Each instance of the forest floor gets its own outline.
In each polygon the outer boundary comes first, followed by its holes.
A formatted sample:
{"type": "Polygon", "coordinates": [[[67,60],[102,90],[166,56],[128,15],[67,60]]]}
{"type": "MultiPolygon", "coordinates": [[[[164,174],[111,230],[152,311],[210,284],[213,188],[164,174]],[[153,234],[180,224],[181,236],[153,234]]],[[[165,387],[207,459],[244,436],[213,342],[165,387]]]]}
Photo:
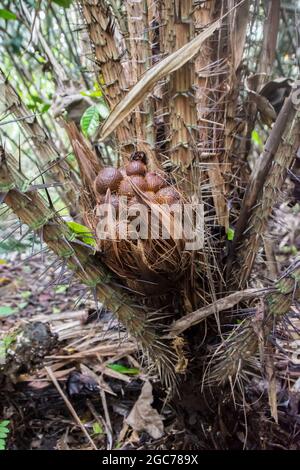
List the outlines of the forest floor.
{"type": "Polygon", "coordinates": [[[162,413],[167,420],[163,422],[155,408],[162,410],[163,403],[156,403],[152,409],[152,387],[143,373],[143,368],[137,359],[137,347],[108,312],[101,310],[87,292],[85,287],[73,281],[56,285],[60,275],[53,265],[45,274],[45,266],[54,263],[47,253],[21,260],[25,256],[15,255],[13,260],[0,264],[0,331],[2,335],[15,329],[25,322],[45,322],[50,324],[52,332],[58,337],[57,346],[49,357],[45,357],[43,363],[59,382],[59,391],[44,367],[31,373],[18,371],[17,380],[5,380],[0,386],[0,420],[10,420],[7,448],[12,449],[72,449],[141,448],[146,440],[149,447],[153,439],[158,444],[167,438],[161,436],[166,429],[169,415],[175,416],[166,406],[162,413]],[[123,420],[128,415],[135,405],[137,411],[141,406],[149,416],[144,426],[133,413],[130,427],[146,427],[149,433],[132,431],[128,434],[129,426],[123,420]],[[70,405],[81,424],[76,423],[70,405]],[[138,402],[142,389],[145,393],[138,402]],[[86,431],[91,438],[88,442],[86,431]]]}
{"type": "MultiPolygon", "coordinates": [[[[271,418],[265,381],[257,377],[246,390],[246,402],[234,404],[231,395],[220,391],[217,400],[211,398],[210,393],[201,395],[201,378],[191,384],[188,378],[182,378],[180,406],[176,400],[166,400],[153,376],[149,382],[139,358],[136,344],[117,323],[110,312],[101,310],[83,286],[67,279],[67,274],[55,265],[55,260],[47,252],[31,256],[27,249],[26,255],[16,253],[0,261],[0,334],[4,334],[26,321],[48,323],[57,338],[57,345],[44,360],[42,366],[33,372],[22,370],[10,380],[4,378],[0,386],[0,419],[9,421],[8,449],[143,449],[181,449],[260,448],[265,449],[288,448],[300,449],[300,363],[292,359],[291,354],[279,352],[278,358],[279,370],[290,372],[277,380],[278,424],[271,418]]],[[[275,245],[276,265],[266,272],[266,260],[259,256],[256,268],[269,283],[271,275],[280,274],[290,263],[300,248],[299,215],[295,217],[295,209],[283,204],[272,234],[279,243],[275,245]]],[[[299,313],[298,305],[293,305],[293,313],[295,319],[299,313]]],[[[299,329],[295,341],[300,341],[299,329]]]]}

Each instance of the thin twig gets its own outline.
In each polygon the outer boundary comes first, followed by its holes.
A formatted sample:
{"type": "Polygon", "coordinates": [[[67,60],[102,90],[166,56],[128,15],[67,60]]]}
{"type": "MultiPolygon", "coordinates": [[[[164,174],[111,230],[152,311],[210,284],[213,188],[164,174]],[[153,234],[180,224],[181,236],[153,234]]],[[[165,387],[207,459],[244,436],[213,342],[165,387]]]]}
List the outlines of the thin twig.
{"type": "Polygon", "coordinates": [[[74,408],[61,388],[50,366],[45,366],[45,369],[50,379],[51,379],[57,390],[63,399],[65,403],[71,414],[85,435],[92,446],[94,450],[98,450],[94,442],[81,422],[81,421],[74,408]]]}

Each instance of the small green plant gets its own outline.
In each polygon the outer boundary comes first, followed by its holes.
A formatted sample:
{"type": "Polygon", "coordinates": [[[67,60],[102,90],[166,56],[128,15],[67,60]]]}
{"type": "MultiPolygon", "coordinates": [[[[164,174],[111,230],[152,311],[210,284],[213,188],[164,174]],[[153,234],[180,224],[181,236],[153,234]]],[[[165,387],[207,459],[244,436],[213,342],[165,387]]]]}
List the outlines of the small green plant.
{"type": "Polygon", "coordinates": [[[96,435],[100,435],[104,433],[102,426],[97,422],[96,421],[93,425],[93,434],[96,435]]]}
{"type": "Polygon", "coordinates": [[[10,422],[9,420],[2,420],[4,421],[0,421],[0,450],[5,450],[6,446],[6,442],[9,432],[10,432],[8,426],[10,422]]]}
{"type": "Polygon", "coordinates": [[[125,365],[114,363],[116,364],[108,364],[107,367],[112,370],[113,370],[122,374],[136,375],[140,373],[139,369],[135,368],[131,368],[124,366],[125,365]]]}

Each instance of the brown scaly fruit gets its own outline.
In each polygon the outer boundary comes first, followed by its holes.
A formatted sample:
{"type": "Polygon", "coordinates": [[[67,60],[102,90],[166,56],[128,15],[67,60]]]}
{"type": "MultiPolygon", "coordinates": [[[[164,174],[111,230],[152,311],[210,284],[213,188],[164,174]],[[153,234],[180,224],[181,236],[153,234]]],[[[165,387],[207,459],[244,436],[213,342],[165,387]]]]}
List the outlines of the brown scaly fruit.
{"type": "Polygon", "coordinates": [[[102,169],[99,173],[96,178],[94,187],[96,192],[100,194],[105,194],[109,188],[112,192],[117,191],[120,184],[123,178],[121,172],[117,169],[113,167],[107,167],[102,169]]]}
{"type": "Polygon", "coordinates": [[[147,190],[147,185],[144,177],[143,177],[139,175],[134,175],[129,178],[127,178],[123,179],[119,187],[118,193],[123,196],[132,197],[136,194],[131,184],[131,182],[139,188],[143,192],[147,190]]]}
{"type": "Polygon", "coordinates": [[[130,183],[129,178],[126,178],[121,181],[118,191],[118,194],[121,196],[125,196],[129,198],[133,197],[135,194],[134,190],[131,184],[130,183]]]}
{"type": "Polygon", "coordinates": [[[145,178],[149,191],[152,191],[156,193],[158,191],[163,188],[167,186],[167,184],[166,180],[163,175],[156,172],[147,172],[145,178]]]}
{"type": "Polygon", "coordinates": [[[178,191],[174,188],[170,186],[169,186],[159,190],[156,194],[156,195],[155,199],[158,204],[165,204],[172,205],[180,202],[180,195],[178,191]]]}
{"type": "Polygon", "coordinates": [[[148,190],[148,187],[145,178],[141,176],[137,175],[134,175],[130,177],[131,182],[135,185],[142,191],[144,192],[148,190]]]}
{"type": "Polygon", "coordinates": [[[146,166],[143,162],[139,161],[132,161],[126,165],[126,172],[128,176],[137,175],[143,176],[145,175],[147,170],[146,166]]]}

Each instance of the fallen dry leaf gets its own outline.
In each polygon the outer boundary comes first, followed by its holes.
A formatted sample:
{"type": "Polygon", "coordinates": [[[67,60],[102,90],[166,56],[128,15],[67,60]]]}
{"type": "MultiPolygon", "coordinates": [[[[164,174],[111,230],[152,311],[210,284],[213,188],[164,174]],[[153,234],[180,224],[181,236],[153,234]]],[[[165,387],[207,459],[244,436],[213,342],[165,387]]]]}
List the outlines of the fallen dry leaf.
{"type": "Polygon", "coordinates": [[[161,416],[159,414],[151,405],[153,401],[152,386],[148,380],[144,385],[142,389],[141,393],[137,401],[125,421],[130,426],[136,431],[146,431],[152,438],[157,439],[163,436],[164,432],[164,428],[161,416]]]}

